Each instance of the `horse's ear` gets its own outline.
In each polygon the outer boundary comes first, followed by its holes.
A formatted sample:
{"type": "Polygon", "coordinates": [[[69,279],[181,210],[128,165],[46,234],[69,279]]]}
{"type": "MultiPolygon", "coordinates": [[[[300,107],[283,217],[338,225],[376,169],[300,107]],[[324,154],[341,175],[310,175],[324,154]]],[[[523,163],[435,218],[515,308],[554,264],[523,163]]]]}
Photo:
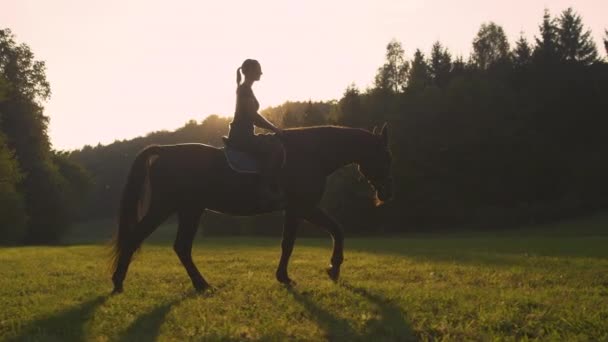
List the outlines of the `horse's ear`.
{"type": "Polygon", "coordinates": [[[373,134],[376,135],[378,134],[378,127],[376,126],[375,125],[372,131],[373,134]]]}
{"type": "Polygon", "coordinates": [[[386,146],[388,146],[388,125],[389,124],[385,123],[384,124],[381,131],[381,135],[383,143],[386,146]]]}

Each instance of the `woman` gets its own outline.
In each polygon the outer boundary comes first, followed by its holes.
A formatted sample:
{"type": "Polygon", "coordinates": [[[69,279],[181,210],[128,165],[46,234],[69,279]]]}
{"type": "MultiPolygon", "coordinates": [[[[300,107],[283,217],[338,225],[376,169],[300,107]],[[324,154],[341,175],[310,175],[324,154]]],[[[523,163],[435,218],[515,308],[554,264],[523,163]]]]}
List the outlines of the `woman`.
{"type": "Polygon", "coordinates": [[[277,174],[282,160],[282,146],[268,135],[254,135],[254,126],[269,130],[279,136],[283,135],[282,131],[258,113],[259,104],[252,90],[253,83],[259,80],[262,74],[261,67],[258,61],[247,58],[237,70],[237,94],[234,118],[230,125],[228,138],[230,145],[237,149],[253,154],[261,163],[262,186],[260,190],[264,199],[278,200],[282,197],[280,191],[276,185],[277,174]],[[241,72],[246,77],[241,84],[241,72]]]}

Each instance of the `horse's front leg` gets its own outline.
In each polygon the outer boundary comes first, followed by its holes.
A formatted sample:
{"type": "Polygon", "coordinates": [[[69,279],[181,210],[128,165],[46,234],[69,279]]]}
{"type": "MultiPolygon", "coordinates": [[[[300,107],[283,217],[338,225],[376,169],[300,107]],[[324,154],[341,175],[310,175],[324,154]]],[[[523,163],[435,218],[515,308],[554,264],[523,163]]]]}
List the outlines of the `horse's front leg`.
{"type": "Polygon", "coordinates": [[[328,276],[334,281],[338,281],[340,273],[340,268],[344,258],[343,256],[344,238],[342,229],[336,221],[319,208],[315,208],[303,217],[310,222],[318,226],[323,228],[330,233],[333,241],[333,250],[329,267],[327,270],[328,276]]]}
{"type": "Polygon", "coordinates": [[[300,219],[293,211],[288,209],[285,213],[283,235],[281,245],[282,252],[277,271],[276,272],[276,277],[279,282],[286,284],[291,284],[294,282],[288,277],[287,266],[292,253],[295,241],[297,227],[300,221],[300,219]]]}

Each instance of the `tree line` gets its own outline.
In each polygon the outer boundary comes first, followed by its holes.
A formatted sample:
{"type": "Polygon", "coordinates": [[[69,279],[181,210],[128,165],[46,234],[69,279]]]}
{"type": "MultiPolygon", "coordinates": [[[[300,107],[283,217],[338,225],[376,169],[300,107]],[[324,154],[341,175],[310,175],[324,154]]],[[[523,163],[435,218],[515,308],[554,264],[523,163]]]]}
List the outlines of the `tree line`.
{"type": "MultiPolygon", "coordinates": [[[[349,184],[339,192],[327,194],[329,198],[339,197],[326,203],[356,230],[404,231],[434,227],[474,227],[488,229],[563,219],[604,210],[608,207],[608,181],[604,176],[608,170],[608,115],[608,63],[601,58],[590,31],[584,27],[582,19],[571,7],[554,17],[546,10],[532,43],[522,35],[511,45],[502,27],[492,22],[482,24],[472,43],[472,51],[468,58],[453,55],[438,41],[432,45],[428,56],[419,49],[408,59],[400,42],[393,40],[387,44],[385,63],[379,67],[372,86],[362,90],[351,84],[325,118],[331,123],[370,129],[385,122],[390,122],[396,193],[396,199],[380,209],[360,207],[365,197],[364,183],[349,184]],[[353,191],[361,196],[352,196],[353,191]]],[[[608,30],[603,43],[608,54],[608,30]]],[[[290,112],[283,109],[284,117],[290,112]]]]}
{"type": "Polygon", "coordinates": [[[362,92],[351,85],[339,102],[342,124],[369,127],[387,120],[391,123],[398,198],[388,207],[389,227],[394,229],[399,221],[410,227],[434,225],[493,227],[561,219],[606,209],[608,182],[604,176],[608,170],[608,139],[605,133],[608,122],[608,65],[600,56],[589,30],[585,29],[580,16],[570,7],[554,18],[546,11],[534,40],[531,44],[522,35],[514,44],[510,44],[502,27],[492,22],[483,24],[473,40],[471,54],[468,59],[453,55],[439,42],[433,43],[429,57],[417,49],[412,59],[405,58],[401,44],[394,40],[387,45],[385,64],[379,68],[373,87],[362,92]]]}
{"type": "Polygon", "coordinates": [[[52,150],[47,131],[49,119],[43,113],[43,103],[51,94],[50,85],[46,79],[44,62],[36,60],[30,48],[25,44],[17,44],[10,29],[0,29],[0,243],[49,243],[58,241],[68,228],[70,219],[79,208],[79,203],[89,183],[89,176],[83,167],[69,159],[67,153],[62,153],[52,150]]]}
{"type": "MultiPolygon", "coordinates": [[[[454,56],[440,41],[433,44],[428,55],[418,48],[411,57],[406,56],[402,44],[395,39],[387,44],[385,63],[379,67],[372,85],[364,90],[349,84],[340,100],[320,102],[289,102],[265,109],[262,114],[281,127],[292,127],[331,124],[367,128],[389,121],[396,198],[379,209],[372,206],[370,188],[354,167],[345,168],[330,177],[323,206],[340,220],[349,232],[397,232],[436,227],[477,227],[487,229],[554,220],[605,210],[607,205],[608,138],[604,132],[608,124],[608,63],[603,59],[578,13],[569,8],[554,17],[545,12],[533,41],[529,42],[522,36],[513,43],[509,42],[502,27],[492,22],[482,24],[473,41],[470,57],[454,56]]],[[[65,152],[51,151],[46,129],[49,120],[43,114],[42,102],[51,94],[44,75],[44,63],[35,60],[28,46],[16,44],[9,30],[3,30],[0,39],[0,175],[0,241],[49,242],[63,235],[69,221],[114,218],[128,168],[137,152],[149,144],[196,142],[222,146],[221,137],[227,134],[229,119],[213,114],[201,122],[192,120],[175,131],[154,132],[142,137],[65,152]]],[[[206,234],[268,234],[280,232],[279,214],[243,219],[208,214],[204,219],[206,234]]],[[[608,35],[605,31],[604,47],[608,54],[608,35]]]]}

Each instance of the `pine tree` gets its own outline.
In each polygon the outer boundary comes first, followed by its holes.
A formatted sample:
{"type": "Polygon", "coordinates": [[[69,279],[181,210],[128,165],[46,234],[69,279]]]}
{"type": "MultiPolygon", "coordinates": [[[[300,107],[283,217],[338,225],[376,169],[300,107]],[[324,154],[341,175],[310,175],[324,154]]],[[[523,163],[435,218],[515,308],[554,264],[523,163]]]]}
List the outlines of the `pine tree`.
{"type": "Polygon", "coordinates": [[[549,11],[545,8],[542,25],[539,28],[541,34],[540,38],[536,37],[536,46],[533,55],[535,61],[542,64],[553,64],[559,59],[558,46],[558,28],[556,24],[556,20],[551,18],[549,11]]]}
{"type": "Polygon", "coordinates": [[[532,50],[528,42],[522,34],[516,43],[515,49],[512,51],[511,56],[513,63],[515,67],[520,68],[529,64],[532,60],[532,50]]]}
{"type": "Polygon", "coordinates": [[[434,82],[439,88],[443,88],[447,85],[449,81],[450,73],[452,66],[451,56],[447,49],[443,47],[438,40],[432,47],[431,56],[429,67],[430,74],[434,82]]]}
{"type": "Polygon", "coordinates": [[[558,51],[562,60],[573,62],[578,62],[587,65],[589,65],[597,61],[598,55],[596,46],[592,39],[590,30],[585,31],[582,22],[582,18],[574,12],[572,8],[563,11],[557,22],[557,35],[558,51]]]}
{"type": "Polygon", "coordinates": [[[409,71],[408,80],[408,84],[407,89],[410,91],[416,91],[423,90],[430,84],[431,80],[429,69],[429,67],[426,61],[423,53],[418,49],[417,49],[414,55],[414,59],[411,63],[411,67],[409,71]]]}
{"type": "Polygon", "coordinates": [[[346,89],[343,95],[338,104],[340,109],[340,115],[339,122],[347,126],[358,127],[366,127],[366,119],[362,110],[361,101],[361,96],[359,91],[355,84],[350,84],[346,89]]]}

